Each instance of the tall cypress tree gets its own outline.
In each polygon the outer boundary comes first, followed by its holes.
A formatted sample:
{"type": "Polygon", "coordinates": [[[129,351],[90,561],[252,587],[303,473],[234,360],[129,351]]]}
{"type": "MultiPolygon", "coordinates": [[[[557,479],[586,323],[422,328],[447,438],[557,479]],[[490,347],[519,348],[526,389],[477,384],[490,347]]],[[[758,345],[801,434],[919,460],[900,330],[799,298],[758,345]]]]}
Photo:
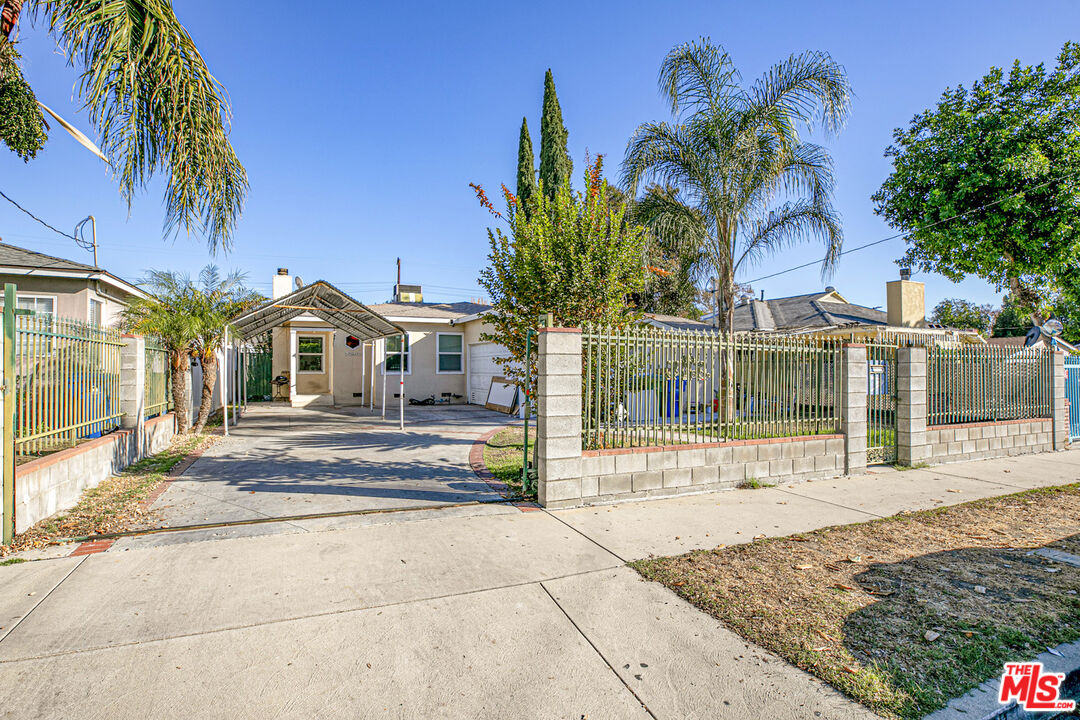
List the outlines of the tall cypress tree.
{"type": "Polygon", "coordinates": [[[554,198],[558,188],[563,185],[569,185],[573,166],[567,150],[568,133],[563,123],[561,109],[558,102],[552,73],[549,68],[546,73],[541,124],[541,143],[539,177],[543,184],[545,194],[550,198],[554,198]]]}
{"type": "Polygon", "coordinates": [[[525,118],[523,117],[520,133],[518,155],[516,193],[520,208],[526,208],[528,199],[536,192],[536,176],[534,154],[531,139],[525,118]]]}

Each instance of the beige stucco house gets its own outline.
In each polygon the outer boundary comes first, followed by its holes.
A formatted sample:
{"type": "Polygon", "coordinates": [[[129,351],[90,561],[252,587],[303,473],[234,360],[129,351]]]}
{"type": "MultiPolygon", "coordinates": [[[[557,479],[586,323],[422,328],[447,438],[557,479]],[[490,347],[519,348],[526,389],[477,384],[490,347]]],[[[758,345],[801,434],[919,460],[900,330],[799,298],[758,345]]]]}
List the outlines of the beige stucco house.
{"type": "MultiPolygon", "coordinates": [[[[492,378],[503,374],[494,359],[505,353],[499,344],[481,341],[481,335],[491,329],[483,320],[488,306],[472,302],[424,303],[420,286],[396,285],[392,302],[361,306],[404,333],[404,344],[398,335],[367,342],[312,314],[301,314],[272,329],[273,376],[284,376],[291,381],[278,387],[276,399],[289,401],[295,406],[322,405],[371,405],[376,407],[396,405],[403,382],[405,401],[432,398],[439,404],[485,403],[492,378]]],[[[272,300],[284,298],[297,290],[296,280],[283,267],[273,278],[272,300]]]]}
{"type": "Polygon", "coordinates": [[[133,297],[147,297],[143,290],[99,267],[60,258],[0,242],[0,287],[7,282],[17,285],[17,305],[21,308],[110,327],[118,324],[120,313],[133,297]]]}

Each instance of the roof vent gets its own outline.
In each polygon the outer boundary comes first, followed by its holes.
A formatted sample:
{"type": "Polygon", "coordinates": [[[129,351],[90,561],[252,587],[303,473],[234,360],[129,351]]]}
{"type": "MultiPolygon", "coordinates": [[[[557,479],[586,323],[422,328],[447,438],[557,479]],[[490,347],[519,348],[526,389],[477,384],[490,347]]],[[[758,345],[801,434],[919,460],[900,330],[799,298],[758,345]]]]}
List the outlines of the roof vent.
{"type": "Polygon", "coordinates": [[[830,285],[825,287],[825,291],[828,292],[836,292],[836,290],[835,286],[830,285]]]}

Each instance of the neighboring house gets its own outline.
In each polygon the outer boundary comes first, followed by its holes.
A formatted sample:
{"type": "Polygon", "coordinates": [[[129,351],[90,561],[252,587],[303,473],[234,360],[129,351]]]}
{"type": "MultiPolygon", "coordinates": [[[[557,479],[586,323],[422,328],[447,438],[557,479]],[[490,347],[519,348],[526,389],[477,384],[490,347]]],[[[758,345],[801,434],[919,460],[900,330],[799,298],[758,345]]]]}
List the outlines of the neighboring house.
{"type": "Polygon", "coordinates": [[[665,330],[683,330],[706,331],[714,329],[713,325],[709,323],[677,316],[668,315],[657,313],[645,313],[643,322],[650,326],[665,330]]]}
{"type": "MultiPolygon", "coordinates": [[[[1070,355],[1080,355],[1080,349],[1073,345],[1059,338],[1040,333],[1039,337],[1028,347],[1047,348],[1061,350],[1070,355]]],[[[988,344],[995,346],[1018,348],[1027,347],[1027,338],[1023,336],[1017,337],[992,337],[987,340],[988,344]]]]}
{"type": "MultiPolygon", "coordinates": [[[[294,406],[317,405],[382,405],[385,386],[387,407],[398,401],[399,382],[403,373],[405,400],[433,398],[440,402],[485,404],[492,378],[503,375],[494,359],[506,353],[499,344],[480,341],[481,334],[492,329],[482,320],[490,306],[468,302],[446,303],[424,303],[420,286],[395,286],[393,302],[363,305],[334,289],[358,308],[405,332],[404,346],[397,336],[365,343],[341,328],[308,313],[293,317],[271,331],[273,349],[272,376],[289,376],[291,366],[297,368],[294,397],[286,385],[278,390],[277,399],[289,399],[294,406]]],[[[295,281],[283,267],[273,279],[272,302],[295,292],[295,281]]]]}
{"type": "MultiPolygon", "coordinates": [[[[838,336],[861,341],[893,337],[916,338],[930,342],[960,342],[982,344],[985,340],[976,332],[951,328],[927,322],[925,315],[924,283],[910,280],[902,271],[901,279],[888,282],[886,310],[858,305],[849,301],[832,286],[818,292],[774,299],[756,299],[741,303],[734,308],[734,331],[739,332],[775,332],[779,333],[838,336]]],[[[715,326],[715,311],[704,317],[705,321],[715,326]]]]}
{"type": "Polygon", "coordinates": [[[22,309],[113,327],[118,323],[120,313],[133,297],[148,297],[138,287],[98,267],[52,256],[0,242],[0,283],[14,283],[17,287],[17,306],[22,309]]]}

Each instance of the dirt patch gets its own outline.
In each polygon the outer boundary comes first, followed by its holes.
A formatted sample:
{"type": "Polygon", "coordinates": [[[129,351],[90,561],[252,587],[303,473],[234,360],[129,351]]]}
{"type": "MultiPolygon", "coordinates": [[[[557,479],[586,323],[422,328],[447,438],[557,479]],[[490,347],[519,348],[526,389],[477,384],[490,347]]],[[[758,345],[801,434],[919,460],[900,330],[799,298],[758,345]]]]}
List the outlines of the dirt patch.
{"type": "Polygon", "coordinates": [[[1080,639],[1080,569],[1030,554],[1034,548],[1051,547],[1080,556],[1080,484],[1025,493],[732,547],[633,563],[643,575],[663,583],[743,636],[819,677],[884,716],[919,718],[982,682],[1000,675],[1005,660],[1031,659],[1049,646],[1080,639]]]}
{"type": "Polygon", "coordinates": [[[15,537],[12,546],[0,546],[0,556],[5,556],[13,552],[55,545],[62,539],[96,534],[122,532],[155,525],[156,514],[147,508],[144,502],[165,481],[172,470],[186,459],[216,442],[219,436],[208,434],[196,436],[186,436],[175,439],[169,449],[131,465],[121,473],[84,492],[77,505],[68,511],[42,521],[15,537]]]}

